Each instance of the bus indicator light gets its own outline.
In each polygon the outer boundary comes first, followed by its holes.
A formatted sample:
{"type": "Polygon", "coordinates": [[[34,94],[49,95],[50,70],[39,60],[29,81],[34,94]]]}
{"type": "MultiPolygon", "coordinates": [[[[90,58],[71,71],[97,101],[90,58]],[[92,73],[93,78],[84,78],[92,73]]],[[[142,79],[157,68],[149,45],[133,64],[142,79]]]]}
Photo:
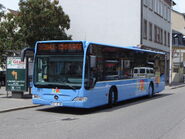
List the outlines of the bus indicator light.
{"type": "Polygon", "coordinates": [[[52,89],[52,93],[60,93],[60,89],[52,89]]]}

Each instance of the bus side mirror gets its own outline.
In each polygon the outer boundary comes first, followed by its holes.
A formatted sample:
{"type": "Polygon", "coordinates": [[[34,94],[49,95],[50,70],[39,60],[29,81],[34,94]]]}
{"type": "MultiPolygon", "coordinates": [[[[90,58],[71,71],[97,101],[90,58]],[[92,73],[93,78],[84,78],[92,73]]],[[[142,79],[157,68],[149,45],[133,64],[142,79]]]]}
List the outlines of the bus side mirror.
{"type": "Polygon", "coordinates": [[[87,84],[86,89],[89,89],[87,90],[94,88],[96,84],[96,78],[90,78],[87,84]]]}
{"type": "Polygon", "coordinates": [[[96,56],[92,56],[91,54],[90,59],[90,66],[91,68],[95,68],[96,66],[96,56]]]}
{"type": "Polygon", "coordinates": [[[92,78],[91,80],[90,78],[90,88],[94,88],[96,83],[96,78],[92,78]]]}
{"type": "Polygon", "coordinates": [[[21,52],[21,61],[24,61],[25,55],[29,55],[27,54],[31,55],[30,53],[33,53],[32,55],[32,57],[34,53],[34,51],[35,53],[34,48],[24,48],[21,52]],[[28,52],[29,52],[29,53],[28,53],[28,52]]]}

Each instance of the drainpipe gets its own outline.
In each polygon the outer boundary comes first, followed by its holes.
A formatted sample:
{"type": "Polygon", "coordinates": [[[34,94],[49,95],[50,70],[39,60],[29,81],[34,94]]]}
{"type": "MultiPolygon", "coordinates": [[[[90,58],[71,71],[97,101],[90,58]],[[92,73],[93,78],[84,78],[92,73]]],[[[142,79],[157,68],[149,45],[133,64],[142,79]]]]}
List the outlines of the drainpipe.
{"type": "Polygon", "coordinates": [[[169,72],[169,84],[171,87],[172,83],[172,59],[173,61],[172,56],[172,17],[171,10],[172,12],[173,1],[171,0],[171,4],[170,7],[171,5],[170,10],[171,8],[170,15],[170,59],[169,72]]]}

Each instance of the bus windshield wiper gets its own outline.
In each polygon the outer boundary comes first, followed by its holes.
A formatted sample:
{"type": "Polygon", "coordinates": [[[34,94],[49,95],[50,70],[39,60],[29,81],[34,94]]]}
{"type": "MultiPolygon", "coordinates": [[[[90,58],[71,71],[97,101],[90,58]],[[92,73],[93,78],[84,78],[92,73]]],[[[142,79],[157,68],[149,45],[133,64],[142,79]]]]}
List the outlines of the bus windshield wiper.
{"type": "Polygon", "coordinates": [[[75,90],[77,89],[66,82],[60,82],[74,90],[75,90]]]}
{"type": "Polygon", "coordinates": [[[34,85],[42,87],[43,86],[48,86],[55,87],[55,85],[51,83],[47,83],[41,84],[37,83],[34,85]]]}
{"type": "Polygon", "coordinates": [[[41,87],[45,86],[50,87],[57,87],[66,86],[74,90],[75,90],[77,89],[66,82],[61,82],[59,83],[50,83],[40,84],[36,84],[36,86],[41,87]]]}

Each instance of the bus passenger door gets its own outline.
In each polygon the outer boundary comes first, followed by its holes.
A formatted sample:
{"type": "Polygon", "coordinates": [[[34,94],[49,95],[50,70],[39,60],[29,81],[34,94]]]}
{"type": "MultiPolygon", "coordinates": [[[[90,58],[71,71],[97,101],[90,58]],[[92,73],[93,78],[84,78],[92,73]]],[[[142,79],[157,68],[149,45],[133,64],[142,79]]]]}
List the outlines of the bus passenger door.
{"type": "Polygon", "coordinates": [[[97,62],[97,57],[92,55],[87,58],[86,68],[84,84],[85,88],[87,91],[87,95],[89,99],[88,104],[89,105],[92,107],[100,105],[106,104],[107,100],[106,102],[107,97],[106,95],[107,91],[106,88],[107,84],[106,83],[101,81],[100,79],[102,75],[100,68],[98,71],[96,60],[97,62]]]}

